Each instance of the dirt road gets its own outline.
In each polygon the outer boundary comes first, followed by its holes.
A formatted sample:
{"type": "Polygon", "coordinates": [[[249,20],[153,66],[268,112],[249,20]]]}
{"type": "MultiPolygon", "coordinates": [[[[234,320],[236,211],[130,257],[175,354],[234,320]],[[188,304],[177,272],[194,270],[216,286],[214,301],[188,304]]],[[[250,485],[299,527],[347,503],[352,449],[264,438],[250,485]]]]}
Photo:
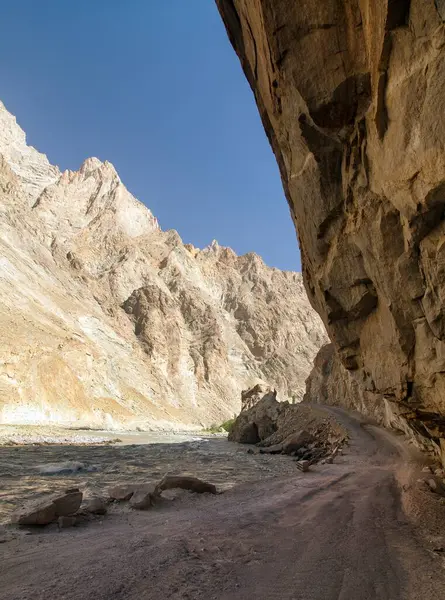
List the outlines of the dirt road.
{"type": "MultiPolygon", "coordinates": [[[[34,534],[0,546],[1,576],[0,598],[6,600],[149,600],[153,599],[228,600],[419,600],[445,597],[445,574],[442,555],[432,552],[402,511],[398,473],[408,473],[412,454],[396,437],[370,426],[362,426],[358,418],[330,408],[349,429],[352,443],[334,465],[319,466],[305,474],[296,471],[294,476],[269,477],[258,481],[240,484],[220,495],[211,497],[186,495],[162,508],[148,512],[112,514],[100,522],[65,531],[34,534]]],[[[445,509],[435,501],[436,518],[445,517],[445,509]]]]}

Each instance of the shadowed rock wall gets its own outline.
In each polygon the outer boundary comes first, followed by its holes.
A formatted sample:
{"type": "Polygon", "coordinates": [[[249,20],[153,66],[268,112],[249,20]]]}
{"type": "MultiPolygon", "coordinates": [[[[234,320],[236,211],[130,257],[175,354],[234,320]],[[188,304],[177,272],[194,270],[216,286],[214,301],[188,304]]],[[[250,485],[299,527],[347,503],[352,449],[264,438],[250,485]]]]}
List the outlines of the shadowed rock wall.
{"type": "Polygon", "coordinates": [[[297,229],[301,250],[305,285],[311,302],[325,322],[340,366],[357,385],[369,411],[383,416],[385,406],[413,429],[440,445],[445,433],[445,185],[445,60],[445,2],[430,0],[216,0],[228,32],[254,94],[263,123],[278,162],[291,213],[297,229]]]}

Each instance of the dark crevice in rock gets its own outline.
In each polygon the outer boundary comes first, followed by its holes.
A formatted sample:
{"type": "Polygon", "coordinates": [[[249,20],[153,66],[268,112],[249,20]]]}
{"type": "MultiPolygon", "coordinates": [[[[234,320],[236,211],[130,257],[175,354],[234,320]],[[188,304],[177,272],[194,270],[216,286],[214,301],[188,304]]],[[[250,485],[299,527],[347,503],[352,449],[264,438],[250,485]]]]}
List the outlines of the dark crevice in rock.
{"type": "Polygon", "coordinates": [[[388,79],[387,73],[389,66],[389,62],[392,50],[392,40],[391,31],[400,27],[406,26],[409,22],[410,4],[410,0],[389,0],[387,10],[387,14],[385,26],[385,33],[379,67],[379,75],[377,85],[375,123],[380,139],[383,140],[389,124],[386,102],[386,91],[388,79]]]}
{"type": "Polygon", "coordinates": [[[366,318],[377,307],[378,301],[378,296],[375,287],[370,279],[362,279],[351,286],[351,289],[355,288],[361,290],[361,294],[356,303],[347,310],[341,304],[330,291],[326,290],[324,293],[326,303],[329,309],[328,314],[328,322],[331,324],[337,321],[344,320],[351,322],[366,318]]]}
{"type": "Polygon", "coordinates": [[[317,107],[310,108],[310,115],[315,124],[320,127],[328,129],[339,130],[346,126],[353,126],[357,117],[364,114],[368,108],[371,101],[370,73],[359,73],[344,80],[334,91],[331,100],[317,107]]]}
{"type": "Polygon", "coordinates": [[[409,0],[389,0],[388,3],[386,26],[386,30],[391,30],[408,25],[409,21],[409,17],[411,1],[409,0]]]}
{"type": "Polygon", "coordinates": [[[339,204],[333,209],[319,226],[317,234],[317,238],[320,239],[324,238],[327,233],[329,229],[332,225],[340,220],[343,216],[343,205],[339,204]]]}
{"type": "Polygon", "coordinates": [[[438,14],[442,21],[445,21],[445,0],[434,0],[434,4],[438,14]]]}
{"type": "Polygon", "coordinates": [[[445,182],[442,182],[428,193],[423,204],[418,206],[418,214],[411,220],[410,224],[412,235],[413,243],[418,244],[436,228],[445,218],[445,182]]]}
{"type": "Polygon", "coordinates": [[[387,74],[385,70],[383,73],[380,73],[378,82],[377,91],[377,98],[376,107],[375,122],[377,130],[380,140],[384,140],[383,139],[388,127],[388,115],[386,105],[385,97],[387,81],[387,74]]]}

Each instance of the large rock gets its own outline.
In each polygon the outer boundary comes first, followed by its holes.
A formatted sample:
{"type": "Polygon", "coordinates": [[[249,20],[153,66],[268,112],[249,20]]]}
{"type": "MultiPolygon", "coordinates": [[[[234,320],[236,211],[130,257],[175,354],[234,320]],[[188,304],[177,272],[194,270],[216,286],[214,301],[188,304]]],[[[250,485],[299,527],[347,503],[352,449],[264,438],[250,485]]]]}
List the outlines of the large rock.
{"type": "Polygon", "coordinates": [[[45,525],[49,524],[57,519],[56,508],[51,499],[49,500],[42,500],[28,503],[26,506],[11,515],[11,523],[19,525],[45,525]]]}
{"type": "Polygon", "coordinates": [[[291,434],[284,440],[282,444],[283,452],[286,454],[290,454],[306,446],[315,442],[315,438],[313,434],[305,430],[301,430],[297,432],[292,434],[291,434]]]}
{"type": "Polygon", "coordinates": [[[267,438],[276,431],[276,425],[279,414],[282,409],[282,405],[275,399],[277,395],[275,391],[269,391],[249,409],[242,411],[235,421],[228,435],[228,440],[248,444],[255,444],[267,438]]]}
{"type": "Polygon", "coordinates": [[[241,391],[241,413],[252,408],[267,394],[273,394],[275,398],[277,394],[276,390],[273,390],[269,387],[263,384],[257,384],[249,389],[241,391]]]}
{"type": "MultiPolygon", "coordinates": [[[[360,390],[350,401],[385,420],[386,403],[403,427],[432,440],[439,449],[445,450],[445,183],[445,115],[441,101],[445,96],[445,13],[442,2],[431,0],[392,1],[384,0],[324,0],[316,3],[297,0],[216,0],[229,35],[255,96],[262,121],[276,156],[290,210],[298,232],[306,289],[312,304],[323,319],[335,348],[335,370],[344,369],[342,386],[360,390]]],[[[339,390],[329,401],[342,402],[339,390]]]]}
{"type": "Polygon", "coordinates": [[[280,271],[266,266],[257,254],[239,255],[215,242],[202,250],[183,244],[176,231],[162,231],[152,213],[128,192],[111,163],[88,158],[78,171],[59,172],[44,156],[26,144],[25,134],[0,102],[0,335],[2,342],[2,360],[0,364],[0,414],[2,423],[34,423],[133,429],[190,427],[195,428],[225,421],[239,410],[238,391],[266,379],[285,397],[302,397],[313,357],[326,337],[321,321],[309,304],[300,274],[280,271]]]}
{"type": "Polygon", "coordinates": [[[156,486],[153,482],[153,484],[142,484],[136,488],[129,501],[130,506],[135,509],[142,510],[146,510],[150,508],[155,504],[158,494],[156,490],[156,486]]]}
{"type": "Polygon", "coordinates": [[[107,502],[101,497],[95,496],[87,499],[82,505],[82,509],[87,513],[95,515],[104,515],[108,512],[107,502]]]}
{"type": "Polygon", "coordinates": [[[77,512],[81,505],[83,494],[76,488],[62,493],[58,493],[42,499],[29,501],[20,509],[11,515],[11,522],[20,525],[46,525],[54,521],[59,517],[69,516],[77,512]]]}

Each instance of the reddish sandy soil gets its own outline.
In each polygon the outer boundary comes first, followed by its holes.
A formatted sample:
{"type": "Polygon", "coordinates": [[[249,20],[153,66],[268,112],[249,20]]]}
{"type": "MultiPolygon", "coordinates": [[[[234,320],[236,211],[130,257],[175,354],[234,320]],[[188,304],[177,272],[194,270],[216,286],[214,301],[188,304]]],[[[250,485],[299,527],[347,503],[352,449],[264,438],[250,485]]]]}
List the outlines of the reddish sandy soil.
{"type": "MultiPolygon", "coordinates": [[[[149,600],[154,599],[279,600],[416,600],[445,597],[445,574],[442,554],[433,550],[444,544],[445,509],[438,497],[419,489],[416,480],[419,467],[416,457],[400,439],[339,410],[331,409],[350,431],[351,444],[333,465],[318,466],[304,474],[290,469],[294,463],[275,457],[278,476],[268,473],[256,480],[239,483],[217,496],[183,494],[146,513],[120,509],[84,526],[57,532],[53,527],[28,535],[17,536],[0,545],[1,577],[0,600],[149,600]]],[[[211,463],[206,474],[208,480],[212,467],[211,463]]]]}

